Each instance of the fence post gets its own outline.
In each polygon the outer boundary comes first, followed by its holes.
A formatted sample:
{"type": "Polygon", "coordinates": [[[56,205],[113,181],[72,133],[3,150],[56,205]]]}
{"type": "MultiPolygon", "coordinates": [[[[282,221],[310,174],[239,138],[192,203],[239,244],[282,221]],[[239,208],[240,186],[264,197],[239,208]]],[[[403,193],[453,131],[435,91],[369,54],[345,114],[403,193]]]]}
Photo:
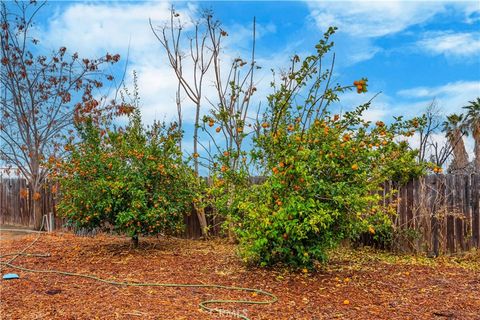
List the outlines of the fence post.
{"type": "Polygon", "coordinates": [[[471,184],[472,188],[471,194],[472,220],[472,227],[473,245],[480,249],[480,174],[472,174],[472,180],[471,184]]]}
{"type": "Polygon", "coordinates": [[[454,188],[455,190],[455,202],[456,202],[455,206],[456,210],[455,225],[456,249],[456,251],[464,251],[465,249],[464,236],[464,232],[463,227],[465,222],[464,221],[465,215],[463,203],[464,201],[464,194],[463,189],[464,191],[465,175],[458,175],[456,178],[456,183],[454,188]]]}
{"type": "Polygon", "coordinates": [[[50,228],[49,232],[53,232],[55,229],[55,218],[53,212],[49,212],[49,226],[50,228]]]}
{"type": "Polygon", "coordinates": [[[439,254],[439,228],[437,214],[437,203],[439,199],[438,194],[439,196],[439,187],[438,182],[437,175],[433,175],[431,182],[428,176],[426,180],[427,187],[425,191],[430,194],[431,212],[431,223],[432,233],[433,251],[433,255],[438,258],[439,254]],[[431,183],[431,189],[430,185],[431,183]]]}

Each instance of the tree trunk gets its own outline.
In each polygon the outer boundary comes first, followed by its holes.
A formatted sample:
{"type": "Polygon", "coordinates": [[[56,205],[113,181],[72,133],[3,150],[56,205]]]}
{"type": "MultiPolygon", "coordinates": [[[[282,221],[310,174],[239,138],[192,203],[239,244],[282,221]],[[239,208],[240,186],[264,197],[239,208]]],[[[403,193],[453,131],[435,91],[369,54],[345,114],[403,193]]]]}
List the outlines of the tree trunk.
{"type": "MultiPolygon", "coordinates": [[[[45,229],[46,226],[43,225],[43,217],[40,202],[40,200],[38,200],[32,199],[33,207],[34,225],[34,229],[40,231],[41,229],[45,229]]],[[[35,194],[35,192],[34,192],[31,194],[35,194]]]]}
{"type": "Polygon", "coordinates": [[[194,158],[193,156],[194,164],[194,170],[198,177],[199,173],[199,169],[198,152],[198,134],[200,115],[200,104],[197,104],[196,107],[195,124],[193,138],[193,152],[194,158]]]}
{"type": "Polygon", "coordinates": [[[134,248],[138,248],[139,241],[138,234],[134,234],[136,235],[133,235],[131,239],[132,245],[134,248]]]}
{"type": "Polygon", "coordinates": [[[31,201],[32,205],[34,221],[34,229],[37,230],[45,229],[46,225],[43,225],[43,217],[41,205],[41,198],[37,198],[37,195],[41,194],[38,186],[38,183],[34,182],[30,183],[31,189],[31,196],[29,200],[31,201]]]}
{"type": "Polygon", "coordinates": [[[206,220],[205,211],[203,207],[202,208],[198,208],[195,204],[194,206],[194,209],[196,213],[200,226],[203,238],[206,239],[208,238],[208,225],[206,220]]]}
{"type": "Polygon", "coordinates": [[[466,150],[462,134],[460,130],[457,130],[450,136],[449,141],[453,149],[454,158],[452,163],[450,167],[450,171],[461,170],[467,168],[469,162],[468,158],[468,154],[466,150]]]}
{"type": "MultiPolygon", "coordinates": [[[[198,133],[200,117],[200,106],[199,102],[196,105],[196,110],[195,123],[193,139],[194,141],[193,149],[194,153],[194,169],[196,174],[196,178],[199,179],[199,172],[198,149],[198,133]]],[[[208,227],[206,219],[205,212],[204,208],[199,208],[194,204],[194,209],[198,218],[199,222],[202,232],[202,236],[204,239],[208,239],[208,227]]]]}
{"type": "Polygon", "coordinates": [[[476,125],[473,131],[473,136],[475,143],[474,149],[475,159],[474,163],[475,167],[475,172],[480,173],[480,124],[476,125]]]}

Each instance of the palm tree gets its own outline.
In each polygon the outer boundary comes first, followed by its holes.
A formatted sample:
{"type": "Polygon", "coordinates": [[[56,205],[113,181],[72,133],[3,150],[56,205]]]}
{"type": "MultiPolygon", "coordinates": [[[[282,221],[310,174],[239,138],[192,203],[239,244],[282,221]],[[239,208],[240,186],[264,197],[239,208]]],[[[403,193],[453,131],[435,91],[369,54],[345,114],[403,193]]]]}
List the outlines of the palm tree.
{"type": "Polygon", "coordinates": [[[476,101],[469,101],[469,105],[468,105],[463,108],[467,110],[466,117],[464,123],[465,128],[472,133],[475,143],[474,149],[475,159],[474,163],[476,172],[480,172],[480,98],[477,97],[476,101]]]}
{"type": "Polygon", "coordinates": [[[449,143],[451,147],[453,152],[454,158],[450,166],[449,171],[461,170],[467,167],[469,163],[468,156],[463,139],[463,136],[468,133],[463,125],[463,114],[452,114],[447,116],[447,120],[443,124],[443,132],[445,132],[449,143]]]}

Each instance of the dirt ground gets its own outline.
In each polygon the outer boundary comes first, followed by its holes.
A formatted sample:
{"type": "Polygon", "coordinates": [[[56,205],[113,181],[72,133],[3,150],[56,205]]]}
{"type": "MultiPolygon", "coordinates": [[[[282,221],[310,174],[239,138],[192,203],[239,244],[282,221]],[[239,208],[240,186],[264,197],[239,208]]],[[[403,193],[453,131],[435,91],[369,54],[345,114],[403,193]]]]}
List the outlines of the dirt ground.
{"type": "MultiPolygon", "coordinates": [[[[476,251],[457,257],[431,259],[412,256],[398,256],[366,249],[357,250],[343,249],[334,250],[329,265],[314,273],[293,273],[282,270],[247,269],[235,254],[235,247],[219,240],[205,242],[179,239],[142,239],[139,249],[131,248],[128,239],[103,235],[92,238],[78,237],[68,234],[41,235],[36,244],[25,252],[32,253],[50,253],[49,257],[20,256],[13,263],[27,268],[49,270],[54,269],[92,275],[117,281],[216,284],[257,288],[273,293],[279,298],[277,303],[263,305],[215,304],[253,319],[480,319],[480,254],[476,251]]],[[[85,278],[45,273],[33,273],[6,267],[1,273],[14,272],[20,275],[20,280],[2,280],[0,288],[0,319],[234,319],[226,314],[212,314],[199,309],[198,302],[213,299],[240,299],[261,301],[269,298],[259,294],[217,289],[195,288],[135,287],[115,286],[85,278]]],[[[0,240],[0,255],[20,251],[36,238],[36,234],[0,240]]],[[[1,258],[3,262],[10,260],[9,256],[1,258]]]]}
{"type": "Polygon", "coordinates": [[[24,237],[26,233],[21,230],[29,231],[31,230],[24,227],[19,226],[1,225],[0,225],[0,241],[4,240],[8,240],[17,239],[24,237]]]}

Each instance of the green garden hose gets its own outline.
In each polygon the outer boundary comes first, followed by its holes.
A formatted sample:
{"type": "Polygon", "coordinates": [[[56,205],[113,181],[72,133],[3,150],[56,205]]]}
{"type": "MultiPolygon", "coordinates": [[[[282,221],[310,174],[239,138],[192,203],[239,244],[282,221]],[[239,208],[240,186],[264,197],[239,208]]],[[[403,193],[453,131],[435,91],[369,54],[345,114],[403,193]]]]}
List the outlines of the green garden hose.
{"type": "Polygon", "coordinates": [[[41,233],[34,241],[18,253],[12,253],[0,255],[0,259],[9,256],[15,256],[7,262],[0,262],[0,265],[20,270],[25,272],[38,273],[59,274],[59,275],[80,277],[89,279],[112,285],[119,286],[156,287],[168,287],[191,288],[200,288],[219,289],[241,291],[253,293],[269,297],[271,299],[264,301],[242,300],[222,300],[218,299],[201,301],[198,306],[206,312],[215,313],[219,313],[225,315],[230,315],[245,320],[251,320],[246,316],[239,313],[223,309],[209,307],[210,304],[261,304],[261,305],[274,303],[278,300],[275,295],[269,292],[258,289],[242,287],[230,286],[214,284],[189,284],[167,283],[151,283],[129,282],[124,282],[113,280],[103,279],[93,275],[55,270],[50,270],[32,269],[12,264],[13,260],[20,256],[48,257],[50,254],[29,254],[24,252],[35,244],[41,235],[41,233]]]}

